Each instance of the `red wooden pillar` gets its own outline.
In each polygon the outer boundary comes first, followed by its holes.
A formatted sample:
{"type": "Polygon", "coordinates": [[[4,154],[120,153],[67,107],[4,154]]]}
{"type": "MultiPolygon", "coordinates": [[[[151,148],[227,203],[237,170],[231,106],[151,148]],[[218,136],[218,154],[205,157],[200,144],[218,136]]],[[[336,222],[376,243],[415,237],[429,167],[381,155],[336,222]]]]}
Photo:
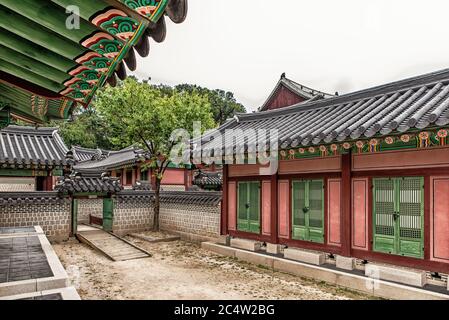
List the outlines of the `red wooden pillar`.
{"type": "Polygon", "coordinates": [[[278,175],[276,174],[271,176],[271,243],[275,245],[278,241],[278,175]]]}
{"type": "Polygon", "coordinates": [[[45,187],[44,185],[45,191],[52,191],[53,187],[53,180],[52,171],[48,170],[50,171],[47,171],[47,176],[45,178],[45,187]]]}
{"type": "Polygon", "coordinates": [[[347,154],[342,154],[342,173],[341,196],[341,237],[341,256],[351,257],[351,199],[352,195],[351,178],[351,164],[352,156],[350,152],[347,154]]]}
{"type": "Polygon", "coordinates": [[[227,222],[228,214],[228,165],[224,164],[223,167],[223,189],[222,193],[221,214],[221,235],[227,235],[228,233],[228,220],[227,222]]]}

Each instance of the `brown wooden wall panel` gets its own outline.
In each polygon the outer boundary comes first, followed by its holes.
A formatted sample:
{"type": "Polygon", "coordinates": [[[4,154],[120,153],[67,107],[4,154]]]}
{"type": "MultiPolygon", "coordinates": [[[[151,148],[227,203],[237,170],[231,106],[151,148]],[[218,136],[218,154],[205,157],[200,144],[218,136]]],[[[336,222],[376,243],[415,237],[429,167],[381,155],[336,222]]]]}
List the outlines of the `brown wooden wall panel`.
{"type": "Polygon", "coordinates": [[[430,203],[430,222],[430,246],[431,252],[430,256],[432,260],[436,261],[449,263],[449,176],[445,177],[431,177],[430,203]]]}
{"type": "Polygon", "coordinates": [[[229,182],[228,185],[228,230],[235,231],[237,227],[237,197],[236,182],[229,182]]]}
{"type": "Polygon", "coordinates": [[[265,235],[271,235],[271,181],[269,180],[265,180],[263,181],[262,182],[262,234],[265,235]]]}
{"type": "Polygon", "coordinates": [[[290,184],[289,180],[280,180],[278,183],[278,200],[279,198],[278,207],[278,232],[279,238],[284,238],[289,239],[289,224],[290,218],[289,220],[290,210],[290,184]]]}
{"type": "Polygon", "coordinates": [[[439,148],[427,149],[391,151],[367,154],[353,155],[352,168],[353,171],[381,170],[404,169],[415,169],[433,167],[431,168],[440,167],[449,167],[449,147],[437,147],[439,148]]]}
{"type": "Polygon", "coordinates": [[[368,178],[354,178],[352,181],[352,227],[352,248],[362,250],[368,250],[369,246],[369,234],[368,230],[369,224],[368,218],[369,220],[369,183],[368,178]]]}
{"type": "Polygon", "coordinates": [[[335,157],[330,157],[314,158],[306,159],[284,160],[280,161],[279,168],[279,174],[292,174],[311,173],[334,172],[341,172],[341,156],[333,156],[335,157]]]}
{"type": "Polygon", "coordinates": [[[341,188],[341,179],[328,179],[328,202],[327,200],[328,209],[327,207],[328,213],[328,237],[327,237],[329,245],[333,245],[340,246],[341,244],[341,188]]]}

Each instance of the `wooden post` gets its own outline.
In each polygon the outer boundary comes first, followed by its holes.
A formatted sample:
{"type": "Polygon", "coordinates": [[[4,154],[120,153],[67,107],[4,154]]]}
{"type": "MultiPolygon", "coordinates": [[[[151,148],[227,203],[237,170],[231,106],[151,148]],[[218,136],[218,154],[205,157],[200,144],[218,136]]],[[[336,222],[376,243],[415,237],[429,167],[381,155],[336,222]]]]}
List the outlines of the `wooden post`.
{"type": "Polygon", "coordinates": [[[271,243],[275,245],[278,241],[278,177],[277,172],[276,174],[271,176],[271,243]]]}
{"type": "Polygon", "coordinates": [[[227,207],[228,201],[228,165],[224,164],[223,167],[223,189],[222,193],[221,214],[221,235],[227,235],[228,233],[228,205],[227,207]]]}
{"type": "Polygon", "coordinates": [[[351,231],[352,227],[351,218],[351,200],[352,196],[351,175],[351,164],[352,156],[350,152],[347,154],[342,154],[342,169],[341,202],[341,245],[341,256],[351,257],[351,231]]]}

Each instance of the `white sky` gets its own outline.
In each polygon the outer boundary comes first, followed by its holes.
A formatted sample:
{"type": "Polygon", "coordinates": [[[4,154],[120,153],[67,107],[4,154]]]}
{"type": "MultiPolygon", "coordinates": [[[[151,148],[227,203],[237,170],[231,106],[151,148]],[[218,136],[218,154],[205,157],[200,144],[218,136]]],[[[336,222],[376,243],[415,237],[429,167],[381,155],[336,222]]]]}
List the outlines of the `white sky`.
{"type": "Polygon", "coordinates": [[[250,111],[257,109],[265,100],[277,82],[282,72],[286,72],[288,78],[323,91],[345,93],[449,67],[449,53],[448,24],[449,1],[445,0],[312,0],[189,0],[189,13],[184,24],[176,25],[167,19],[167,38],[163,44],[152,43],[150,56],[139,60],[136,76],[140,78],[152,78],[152,82],[173,85],[180,83],[196,84],[213,89],[218,88],[234,92],[238,100],[250,111]]]}

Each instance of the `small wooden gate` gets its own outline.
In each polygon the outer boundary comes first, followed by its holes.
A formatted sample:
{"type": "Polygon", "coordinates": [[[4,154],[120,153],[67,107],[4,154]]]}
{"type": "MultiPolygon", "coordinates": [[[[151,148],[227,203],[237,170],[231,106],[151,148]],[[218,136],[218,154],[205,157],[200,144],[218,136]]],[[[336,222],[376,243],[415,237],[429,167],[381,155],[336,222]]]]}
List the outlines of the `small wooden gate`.
{"type": "Polygon", "coordinates": [[[102,223],[103,227],[103,230],[108,231],[112,231],[113,223],[113,199],[111,198],[104,198],[103,201],[103,219],[102,223]]]}

